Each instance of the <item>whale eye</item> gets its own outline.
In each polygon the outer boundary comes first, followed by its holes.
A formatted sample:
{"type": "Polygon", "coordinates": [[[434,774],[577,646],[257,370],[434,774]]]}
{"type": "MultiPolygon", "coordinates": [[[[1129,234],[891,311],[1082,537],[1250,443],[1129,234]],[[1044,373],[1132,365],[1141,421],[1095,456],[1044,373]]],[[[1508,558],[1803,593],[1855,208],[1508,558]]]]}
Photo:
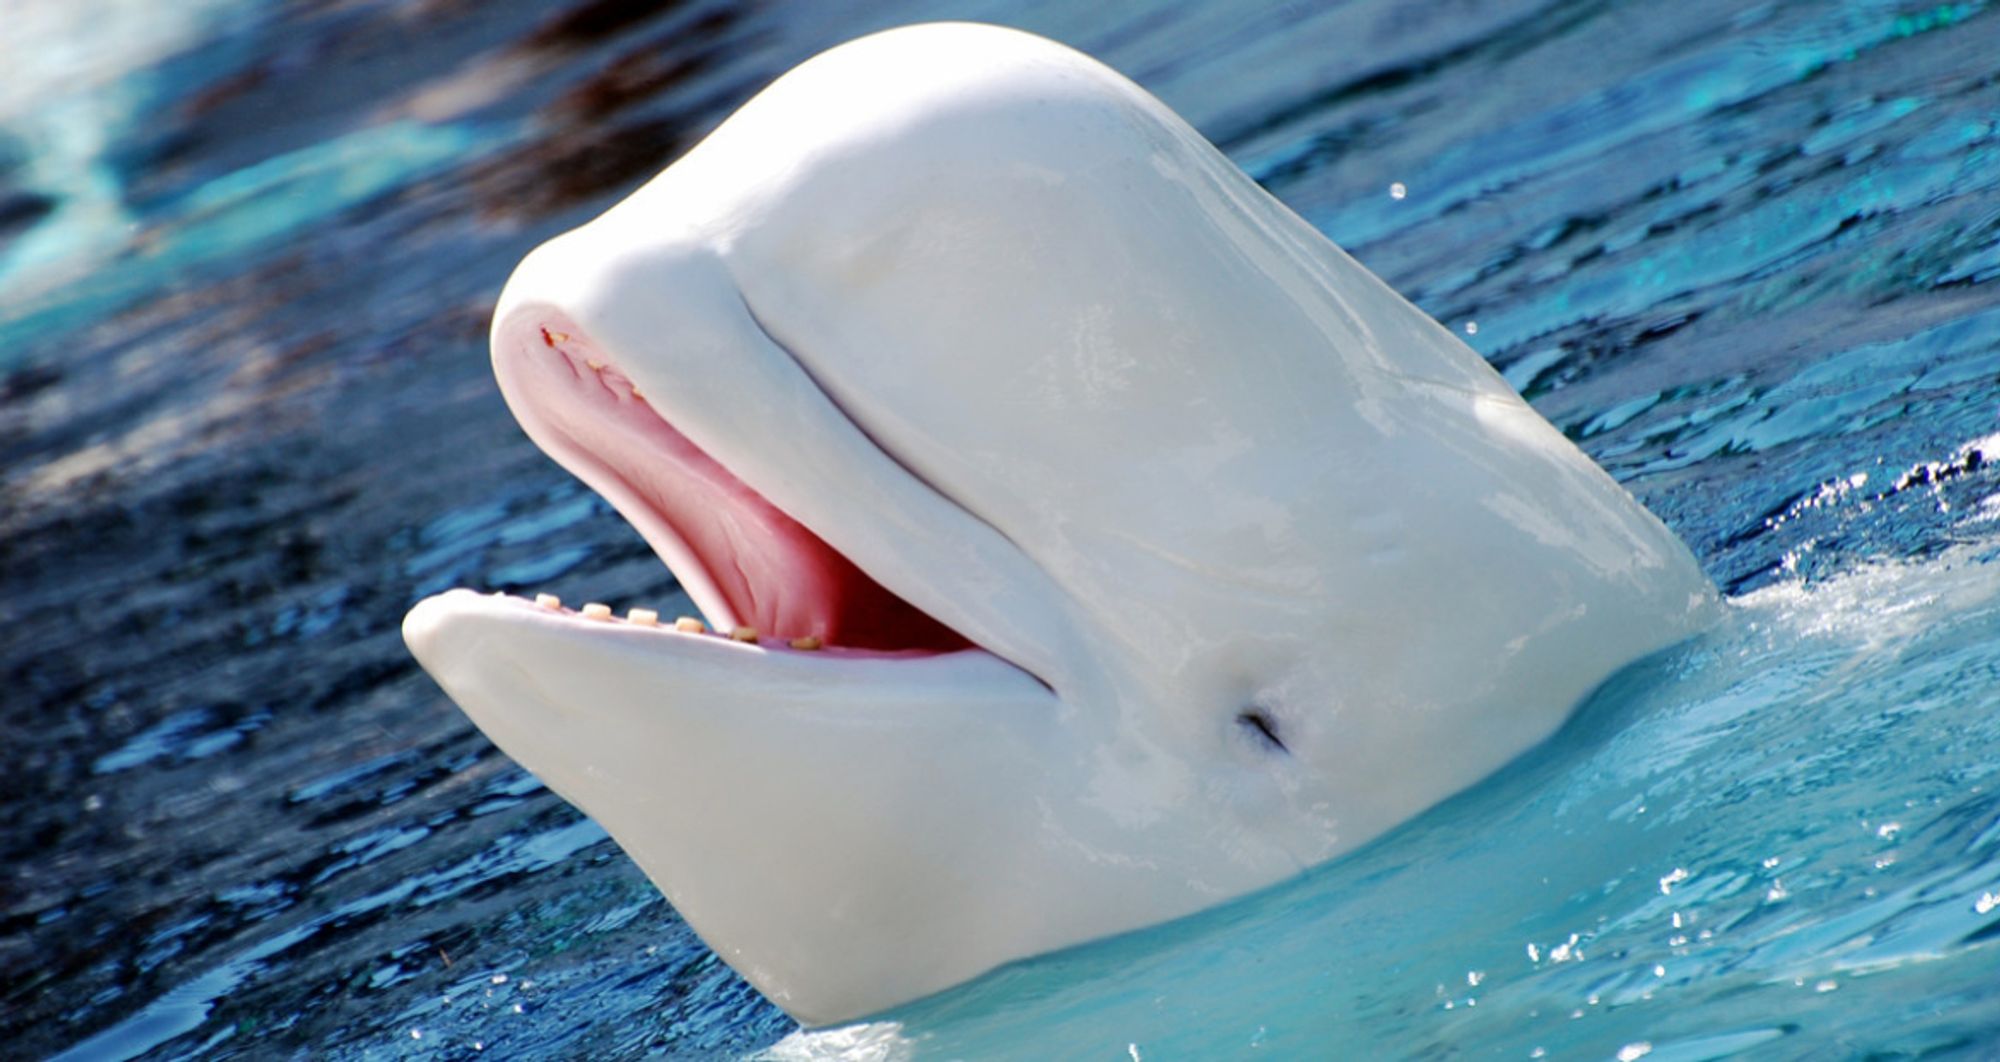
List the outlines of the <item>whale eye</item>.
{"type": "Polygon", "coordinates": [[[1282,752],[1289,752],[1288,748],[1279,735],[1277,722],[1268,711],[1260,707],[1252,706],[1241,711],[1236,718],[1238,724],[1254,732],[1273,749],[1282,752]]]}

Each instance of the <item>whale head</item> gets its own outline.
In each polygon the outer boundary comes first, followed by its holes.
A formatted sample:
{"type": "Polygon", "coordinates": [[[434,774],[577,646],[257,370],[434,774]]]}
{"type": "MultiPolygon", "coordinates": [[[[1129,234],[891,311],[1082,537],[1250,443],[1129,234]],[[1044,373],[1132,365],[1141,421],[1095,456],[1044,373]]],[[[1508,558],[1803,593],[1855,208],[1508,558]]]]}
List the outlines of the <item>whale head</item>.
{"type": "Polygon", "coordinates": [[[504,289],[491,344],[501,392],[530,438],[628,518],[703,612],[706,631],[460,589],[420,602],[403,629],[420,662],[498,746],[604,825],[717,953],[787,1011],[809,1023],[854,1018],[961,982],[1001,963],[1196,911],[1349,851],[1491,772],[1552,733],[1586,692],[1620,666],[1699,631],[1719,607],[1709,582],[1673,535],[1520,399],[1478,356],[1264,192],[1162,104],[1099,63],[1038,37],[990,27],[944,23],[882,33],[832,50],[784,76],[631,198],[532,252],[504,289]]]}

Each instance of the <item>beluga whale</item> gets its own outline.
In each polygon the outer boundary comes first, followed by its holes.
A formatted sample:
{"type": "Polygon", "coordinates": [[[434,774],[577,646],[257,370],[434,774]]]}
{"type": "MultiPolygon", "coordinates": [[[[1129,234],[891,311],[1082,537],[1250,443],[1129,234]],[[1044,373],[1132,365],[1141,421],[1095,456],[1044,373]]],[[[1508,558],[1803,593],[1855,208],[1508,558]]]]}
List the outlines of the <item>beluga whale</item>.
{"type": "Polygon", "coordinates": [[[529,438],[618,510],[672,570],[699,617],[455,589],[418,603],[403,626],[415,657],[497,746],[603,825],[717,955],[807,1025],[861,1018],[966,981],[1007,962],[1190,914],[1341,856],[1479,780],[1552,734],[1593,687],[1626,663],[1691,637],[1718,617],[1719,597],[1685,546],[1462,343],[1265,192],[1163,104],[1106,66],[1061,45],[1012,29],[948,22],[895,29],[839,46],[786,73],[630,198],[529,253],[503,289],[490,337],[498,388],[529,438]]]}

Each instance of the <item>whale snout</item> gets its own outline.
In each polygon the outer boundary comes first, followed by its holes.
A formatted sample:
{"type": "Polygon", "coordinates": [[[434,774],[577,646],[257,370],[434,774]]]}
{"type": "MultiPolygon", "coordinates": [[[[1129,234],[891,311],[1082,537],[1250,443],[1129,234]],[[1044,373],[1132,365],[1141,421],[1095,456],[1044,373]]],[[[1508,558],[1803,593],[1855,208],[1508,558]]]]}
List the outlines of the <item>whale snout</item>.
{"type": "Polygon", "coordinates": [[[400,628],[406,646],[426,671],[437,674],[454,658],[466,655],[472,647],[463,644],[469,632],[454,620],[464,614],[459,605],[467,599],[479,596],[472,590],[454,589],[420,600],[406,615],[400,628]]]}

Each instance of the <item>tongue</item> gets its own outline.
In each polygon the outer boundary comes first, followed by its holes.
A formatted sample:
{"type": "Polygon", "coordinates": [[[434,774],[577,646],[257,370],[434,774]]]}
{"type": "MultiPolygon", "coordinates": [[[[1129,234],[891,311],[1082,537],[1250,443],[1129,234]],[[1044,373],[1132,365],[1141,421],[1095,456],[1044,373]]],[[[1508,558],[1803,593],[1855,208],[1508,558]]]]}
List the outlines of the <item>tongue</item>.
{"type": "MultiPolygon", "coordinates": [[[[740,480],[656,414],[616,367],[600,364],[578,338],[551,328],[509,330],[521,340],[503,347],[497,368],[504,396],[531,438],[548,454],[608,500],[665,558],[691,554],[729,614],[710,617],[717,622],[753,626],[760,634],[788,639],[814,635],[827,645],[860,649],[949,651],[971,647],[964,638],[875,582],[837,551],[740,480]]],[[[681,572],[691,591],[696,580],[681,572]]]]}

